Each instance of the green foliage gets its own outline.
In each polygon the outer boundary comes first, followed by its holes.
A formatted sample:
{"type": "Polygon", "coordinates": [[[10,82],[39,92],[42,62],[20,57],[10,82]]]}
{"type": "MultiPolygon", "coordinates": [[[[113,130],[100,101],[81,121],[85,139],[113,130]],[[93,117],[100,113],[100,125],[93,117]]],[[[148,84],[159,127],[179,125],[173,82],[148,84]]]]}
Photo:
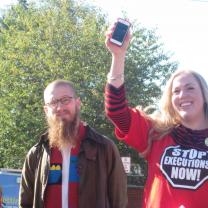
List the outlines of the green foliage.
{"type": "Polygon", "coordinates": [[[138,104],[142,107],[146,107],[153,104],[153,98],[158,98],[161,94],[161,87],[165,82],[170,74],[174,71],[176,67],[176,63],[171,63],[169,60],[171,56],[163,52],[163,45],[159,41],[158,37],[156,36],[154,31],[143,28],[138,25],[134,25],[134,30],[135,30],[131,46],[129,50],[126,65],[126,70],[128,73],[125,80],[131,80],[130,82],[128,81],[126,85],[127,91],[132,92],[128,94],[131,106],[137,106],[138,104]]]}
{"type": "Polygon", "coordinates": [[[20,5],[25,9],[29,8],[28,7],[28,5],[27,0],[18,0],[19,4],[20,5]]]}
{"type": "MultiPolygon", "coordinates": [[[[82,101],[82,119],[86,121],[102,133],[114,139],[112,124],[105,117],[104,112],[103,95],[106,76],[108,70],[110,66],[111,58],[104,44],[104,33],[108,24],[105,16],[90,5],[81,5],[80,1],[68,0],[45,0],[36,4],[25,1],[20,1],[18,5],[13,7],[6,12],[1,20],[0,33],[0,71],[1,75],[0,88],[0,167],[9,168],[21,168],[26,154],[30,147],[37,142],[40,135],[46,128],[43,110],[43,91],[47,84],[56,79],[66,79],[74,82],[82,101]]],[[[134,34],[134,38],[128,52],[126,66],[127,93],[132,105],[150,105],[160,93],[160,86],[174,68],[175,64],[170,62],[168,57],[162,50],[162,46],[158,44],[157,38],[153,32],[137,26],[134,34]]],[[[137,154],[125,145],[117,142],[122,155],[133,154],[134,160],[138,160],[137,154]]]]}

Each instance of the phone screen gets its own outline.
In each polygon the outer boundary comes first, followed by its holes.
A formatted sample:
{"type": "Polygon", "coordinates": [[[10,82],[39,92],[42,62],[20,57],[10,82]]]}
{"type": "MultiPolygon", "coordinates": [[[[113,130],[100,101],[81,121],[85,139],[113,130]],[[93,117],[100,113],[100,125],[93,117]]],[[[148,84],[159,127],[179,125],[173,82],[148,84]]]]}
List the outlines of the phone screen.
{"type": "Polygon", "coordinates": [[[123,42],[123,40],[125,36],[128,29],[128,26],[127,25],[120,22],[118,22],[116,26],[115,30],[112,36],[112,39],[114,39],[118,41],[119,42],[123,42]]]}

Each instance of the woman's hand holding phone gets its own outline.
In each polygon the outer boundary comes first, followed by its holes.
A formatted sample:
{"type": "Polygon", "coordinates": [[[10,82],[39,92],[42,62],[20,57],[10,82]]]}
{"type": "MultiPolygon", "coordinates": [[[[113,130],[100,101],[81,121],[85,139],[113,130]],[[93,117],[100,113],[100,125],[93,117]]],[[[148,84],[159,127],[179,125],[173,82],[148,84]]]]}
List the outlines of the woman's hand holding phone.
{"type": "Polygon", "coordinates": [[[118,87],[122,85],[124,81],[124,65],[126,52],[131,38],[130,31],[129,32],[130,22],[126,23],[125,27],[124,28],[121,24],[121,20],[123,25],[123,19],[118,19],[118,21],[112,26],[110,26],[106,33],[106,38],[105,42],[106,46],[111,53],[112,55],[112,62],[110,70],[107,77],[108,83],[112,84],[113,86],[118,87]]]}
{"type": "Polygon", "coordinates": [[[113,55],[120,54],[120,56],[123,52],[125,54],[129,44],[130,40],[130,31],[129,31],[131,24],[127,21],[123,19],[119,18],[113,25],[109,27],[106,33],[106,39],[105,43],[108,49],[112,54],[113,55]]]}

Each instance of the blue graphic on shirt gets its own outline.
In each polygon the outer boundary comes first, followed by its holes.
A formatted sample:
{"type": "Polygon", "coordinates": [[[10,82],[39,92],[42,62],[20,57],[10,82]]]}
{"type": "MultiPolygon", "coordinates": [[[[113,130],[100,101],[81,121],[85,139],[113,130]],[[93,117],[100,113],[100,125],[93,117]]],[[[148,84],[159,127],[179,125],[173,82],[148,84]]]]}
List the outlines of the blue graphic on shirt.
{"type": "MultiPolygon", "coordinates": [[[[51,163],[48,179],[48,185],[62,184],[62,164],[58,163],[53,163],[52,165],[51,163]]],[[[79,177],[78,173],[77,168],[78,159],[77,156],[73,156],[71,155],[70,159],[69,176],[69,182],[79,182],[80,177],[79,177]]]]}
{"type": "Polygon", "coordinates": [[[51,163],[49,174],[48,181],[48,185],[50,185],[61,184],[62,182],[62,164],[56,163],[52,164],[51,163]]]}
{"type": "Polygon", "coordinates": [[[79,182],[80,177],[79,177],[78,173],[77,168],[78,159],[77,156],[72,156],[71,154],[70,160],[69,175],[69,181],[72,182],[79,182]]]}

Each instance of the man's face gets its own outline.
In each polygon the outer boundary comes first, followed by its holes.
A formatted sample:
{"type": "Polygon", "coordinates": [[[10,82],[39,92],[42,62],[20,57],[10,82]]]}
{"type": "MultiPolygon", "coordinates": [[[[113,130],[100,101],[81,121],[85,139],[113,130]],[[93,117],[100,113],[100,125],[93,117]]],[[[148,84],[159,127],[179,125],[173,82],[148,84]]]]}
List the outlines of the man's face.
{"type": "Polygon", "coordinates": [[[45,105],[44,108],[46,115],[49,128],[48,130],[49,136],[49,141],[51,146],[53,147],[57,147],[60,149],[65,146],[69,144],[76,144],[76,137],[78,132],[80,109],[80,99],[75,97],[73,90],[69,87],[65,85],[61,85],[61,86],[49,88],[45,93],[44,97],[45,101],[45,105]]]}
{"type": "Polygon", "coordinates": [[[44,108],[47,118],[55,117],[56,118],[65,121],[72,122],[74,119],[78,110],[79,113],[80,109],[80,99],[75,97],[73,90],[69,87],[65,85],[63,85],[53,88],[47,90],[45,97],[45,104],[44,108]]]}

